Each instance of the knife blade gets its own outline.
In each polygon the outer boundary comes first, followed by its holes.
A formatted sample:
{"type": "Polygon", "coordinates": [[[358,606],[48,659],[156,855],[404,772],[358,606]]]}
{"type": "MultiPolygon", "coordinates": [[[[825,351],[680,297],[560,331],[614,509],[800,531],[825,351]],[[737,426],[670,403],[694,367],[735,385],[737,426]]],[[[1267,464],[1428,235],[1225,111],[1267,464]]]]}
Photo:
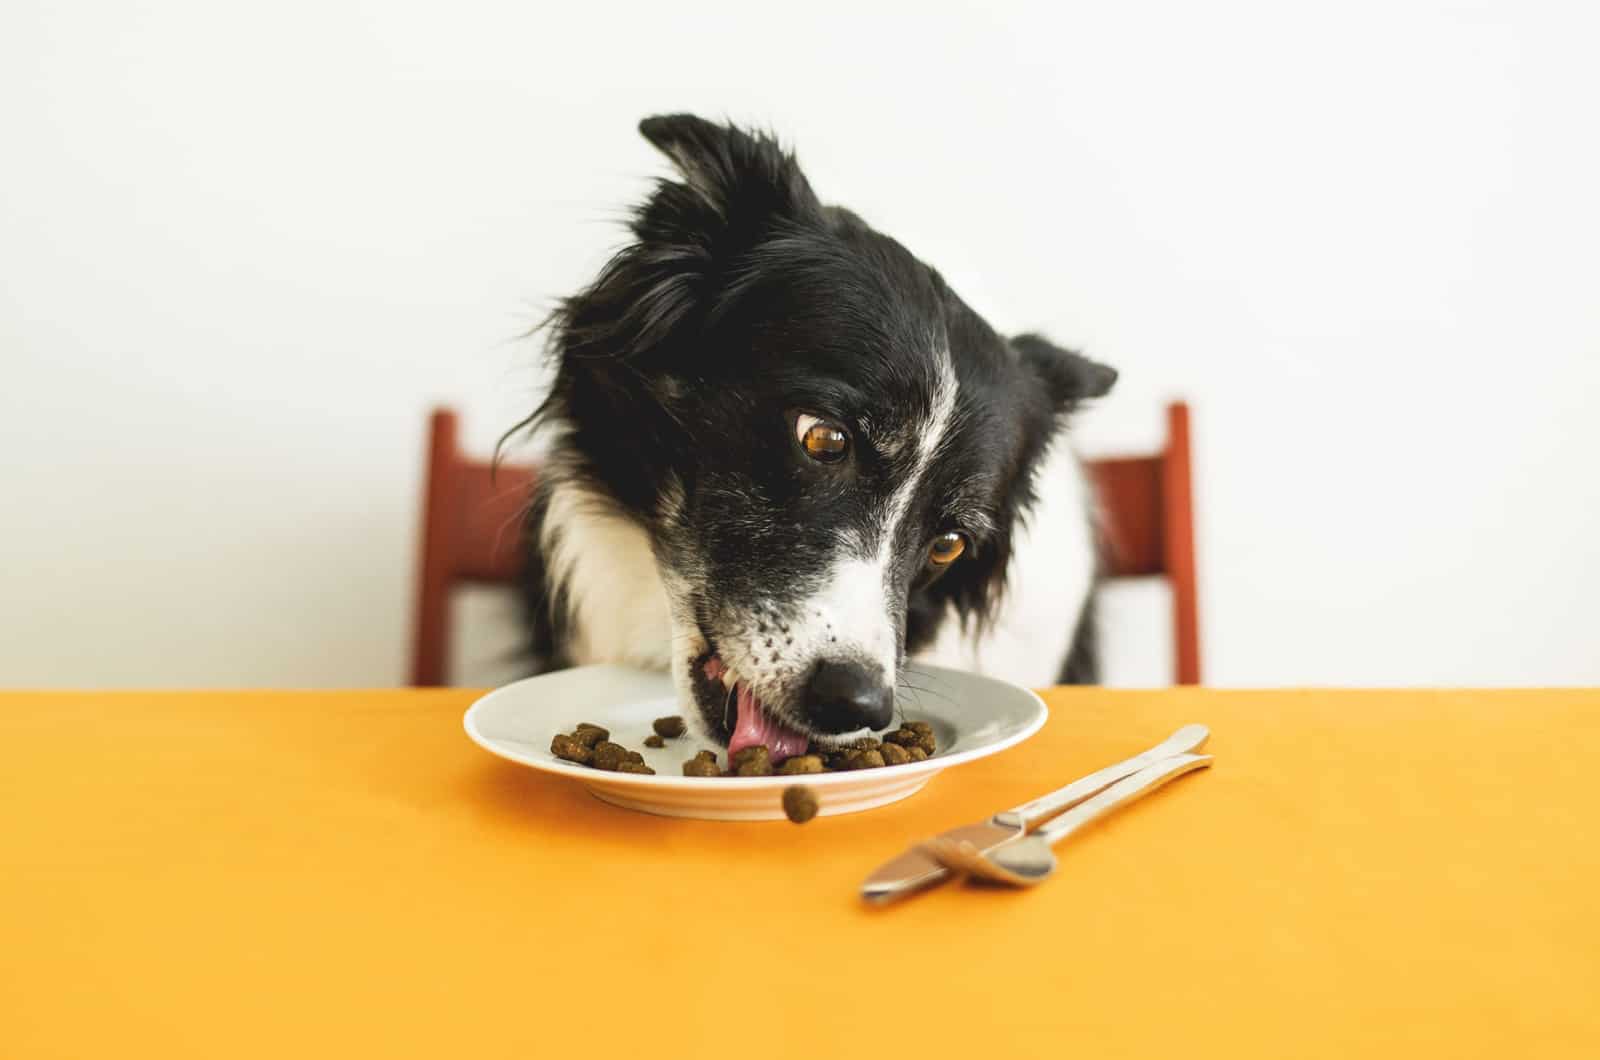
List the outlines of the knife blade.
{"type": "MultiPolygon", "coordinates": [[[[920,846],[914,846],[882,865],[866,878],[861,889],[862,898],[875,904],[885,904],[940,883],[951,875],[946,867],[921,850],[920,846]]],[[[1021,825],[1003,825],[992,819],[963,826],[941,833],[942,837],[969,842],[983,851],[995,849],[1026,834],[1021,825]]]]}

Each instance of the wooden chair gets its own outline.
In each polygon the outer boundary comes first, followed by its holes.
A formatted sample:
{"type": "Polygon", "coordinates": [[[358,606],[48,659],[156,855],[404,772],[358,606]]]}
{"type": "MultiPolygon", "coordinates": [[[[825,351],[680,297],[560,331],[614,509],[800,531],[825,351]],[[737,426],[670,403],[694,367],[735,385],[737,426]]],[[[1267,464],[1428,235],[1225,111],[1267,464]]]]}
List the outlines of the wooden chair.
{"type": "MultiPolygon", "coordinates": [[[[456,413],[437,408],[430,421],[420,566],[414,625],[412,685],[427,686],[446,684],[451,628],[451,589],[468,584],[507,585],[518,579],[523,558],[522,513],[536,479],[535,468],[503,464],[493,470],[488,462],[469,459],[458,449],[456,413]]],[[[1197,684],[1200,680],[1188,419],[1187,405],[1176,403],[1167,407],[1167,445],[1153,456],[1093,460],[1088,465],[1102,502],[1102,526],[1109,576],[1116,578],[1166,575],[1172,586],[1176,684],[1197,684]]]]}

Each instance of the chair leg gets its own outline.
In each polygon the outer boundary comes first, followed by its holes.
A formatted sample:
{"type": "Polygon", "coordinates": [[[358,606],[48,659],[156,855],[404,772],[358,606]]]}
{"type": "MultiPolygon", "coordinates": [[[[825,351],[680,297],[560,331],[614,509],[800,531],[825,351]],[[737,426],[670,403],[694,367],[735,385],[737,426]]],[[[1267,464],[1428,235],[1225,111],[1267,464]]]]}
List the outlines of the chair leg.
{"type": "Polygon", "coordinates": [[[449,586],[452,563],[457,550],[460,513],[458,481],[455,472],[459,463],[456,444],[457,426],[455,413],[439,408],[431,415],[422,525],[421,563],[417,582],[411,679],[412,686],[433,686],[446,684],[450,626],[449,586]]]}
{"type": "Polygon", "coordinates": [[[1176,684],[1183,685],[1199,684],[1201,680],[1192,490],[1192,473],[1188,406],[1178,401],[1168,406],[1168,441],[1162,464],[1162,485],[1165,531],[1164,537],[1165,565],[1173,593],[1176,684]]]}

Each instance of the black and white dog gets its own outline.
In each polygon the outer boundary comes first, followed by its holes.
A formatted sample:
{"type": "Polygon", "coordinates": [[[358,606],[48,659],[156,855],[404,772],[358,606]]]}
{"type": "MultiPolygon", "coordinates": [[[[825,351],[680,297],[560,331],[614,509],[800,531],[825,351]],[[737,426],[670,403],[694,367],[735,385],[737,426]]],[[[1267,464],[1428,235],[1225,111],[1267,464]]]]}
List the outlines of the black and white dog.
{"type": "Polygon", "coordinates": [[[847,210],[821,204],[793,157],[769,137],[683,115],[647,118],[639,129],[679,170],[634,211],[632,238],[586,290],[564,301],[551,322],[556,375],[550,395],[527,422],[549,429],[551,446],[530,514],[529,614],[540,668],[608,661],[671,671],[686,715],[733,749],[764,742],[778,760],[819,739],[890,724],[897,676],[912,655],[1038,684],[1096,680],[1092,609],[1097,555],[1086,486],[1063,432],[1069,412],[1110,389],[1117,373],[1033,335],[1005,339],[957,297],[937,272],[847,210]]]}

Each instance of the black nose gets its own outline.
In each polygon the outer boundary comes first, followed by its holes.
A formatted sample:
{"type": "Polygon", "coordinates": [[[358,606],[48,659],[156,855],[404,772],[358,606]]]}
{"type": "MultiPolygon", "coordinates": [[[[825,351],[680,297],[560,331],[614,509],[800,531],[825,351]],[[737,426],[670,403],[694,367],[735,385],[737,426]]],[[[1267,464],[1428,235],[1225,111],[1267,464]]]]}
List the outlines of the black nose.
{"type": "Polygon", "coordinates": [[[839,733],[862,728],[883,729],[890,723],[894,702],[894,689],[885,679],[881,668],[860,663],[822,661],[812,671],[805,689],[805,708],[813,724],[824,732],[839,733]]]}

